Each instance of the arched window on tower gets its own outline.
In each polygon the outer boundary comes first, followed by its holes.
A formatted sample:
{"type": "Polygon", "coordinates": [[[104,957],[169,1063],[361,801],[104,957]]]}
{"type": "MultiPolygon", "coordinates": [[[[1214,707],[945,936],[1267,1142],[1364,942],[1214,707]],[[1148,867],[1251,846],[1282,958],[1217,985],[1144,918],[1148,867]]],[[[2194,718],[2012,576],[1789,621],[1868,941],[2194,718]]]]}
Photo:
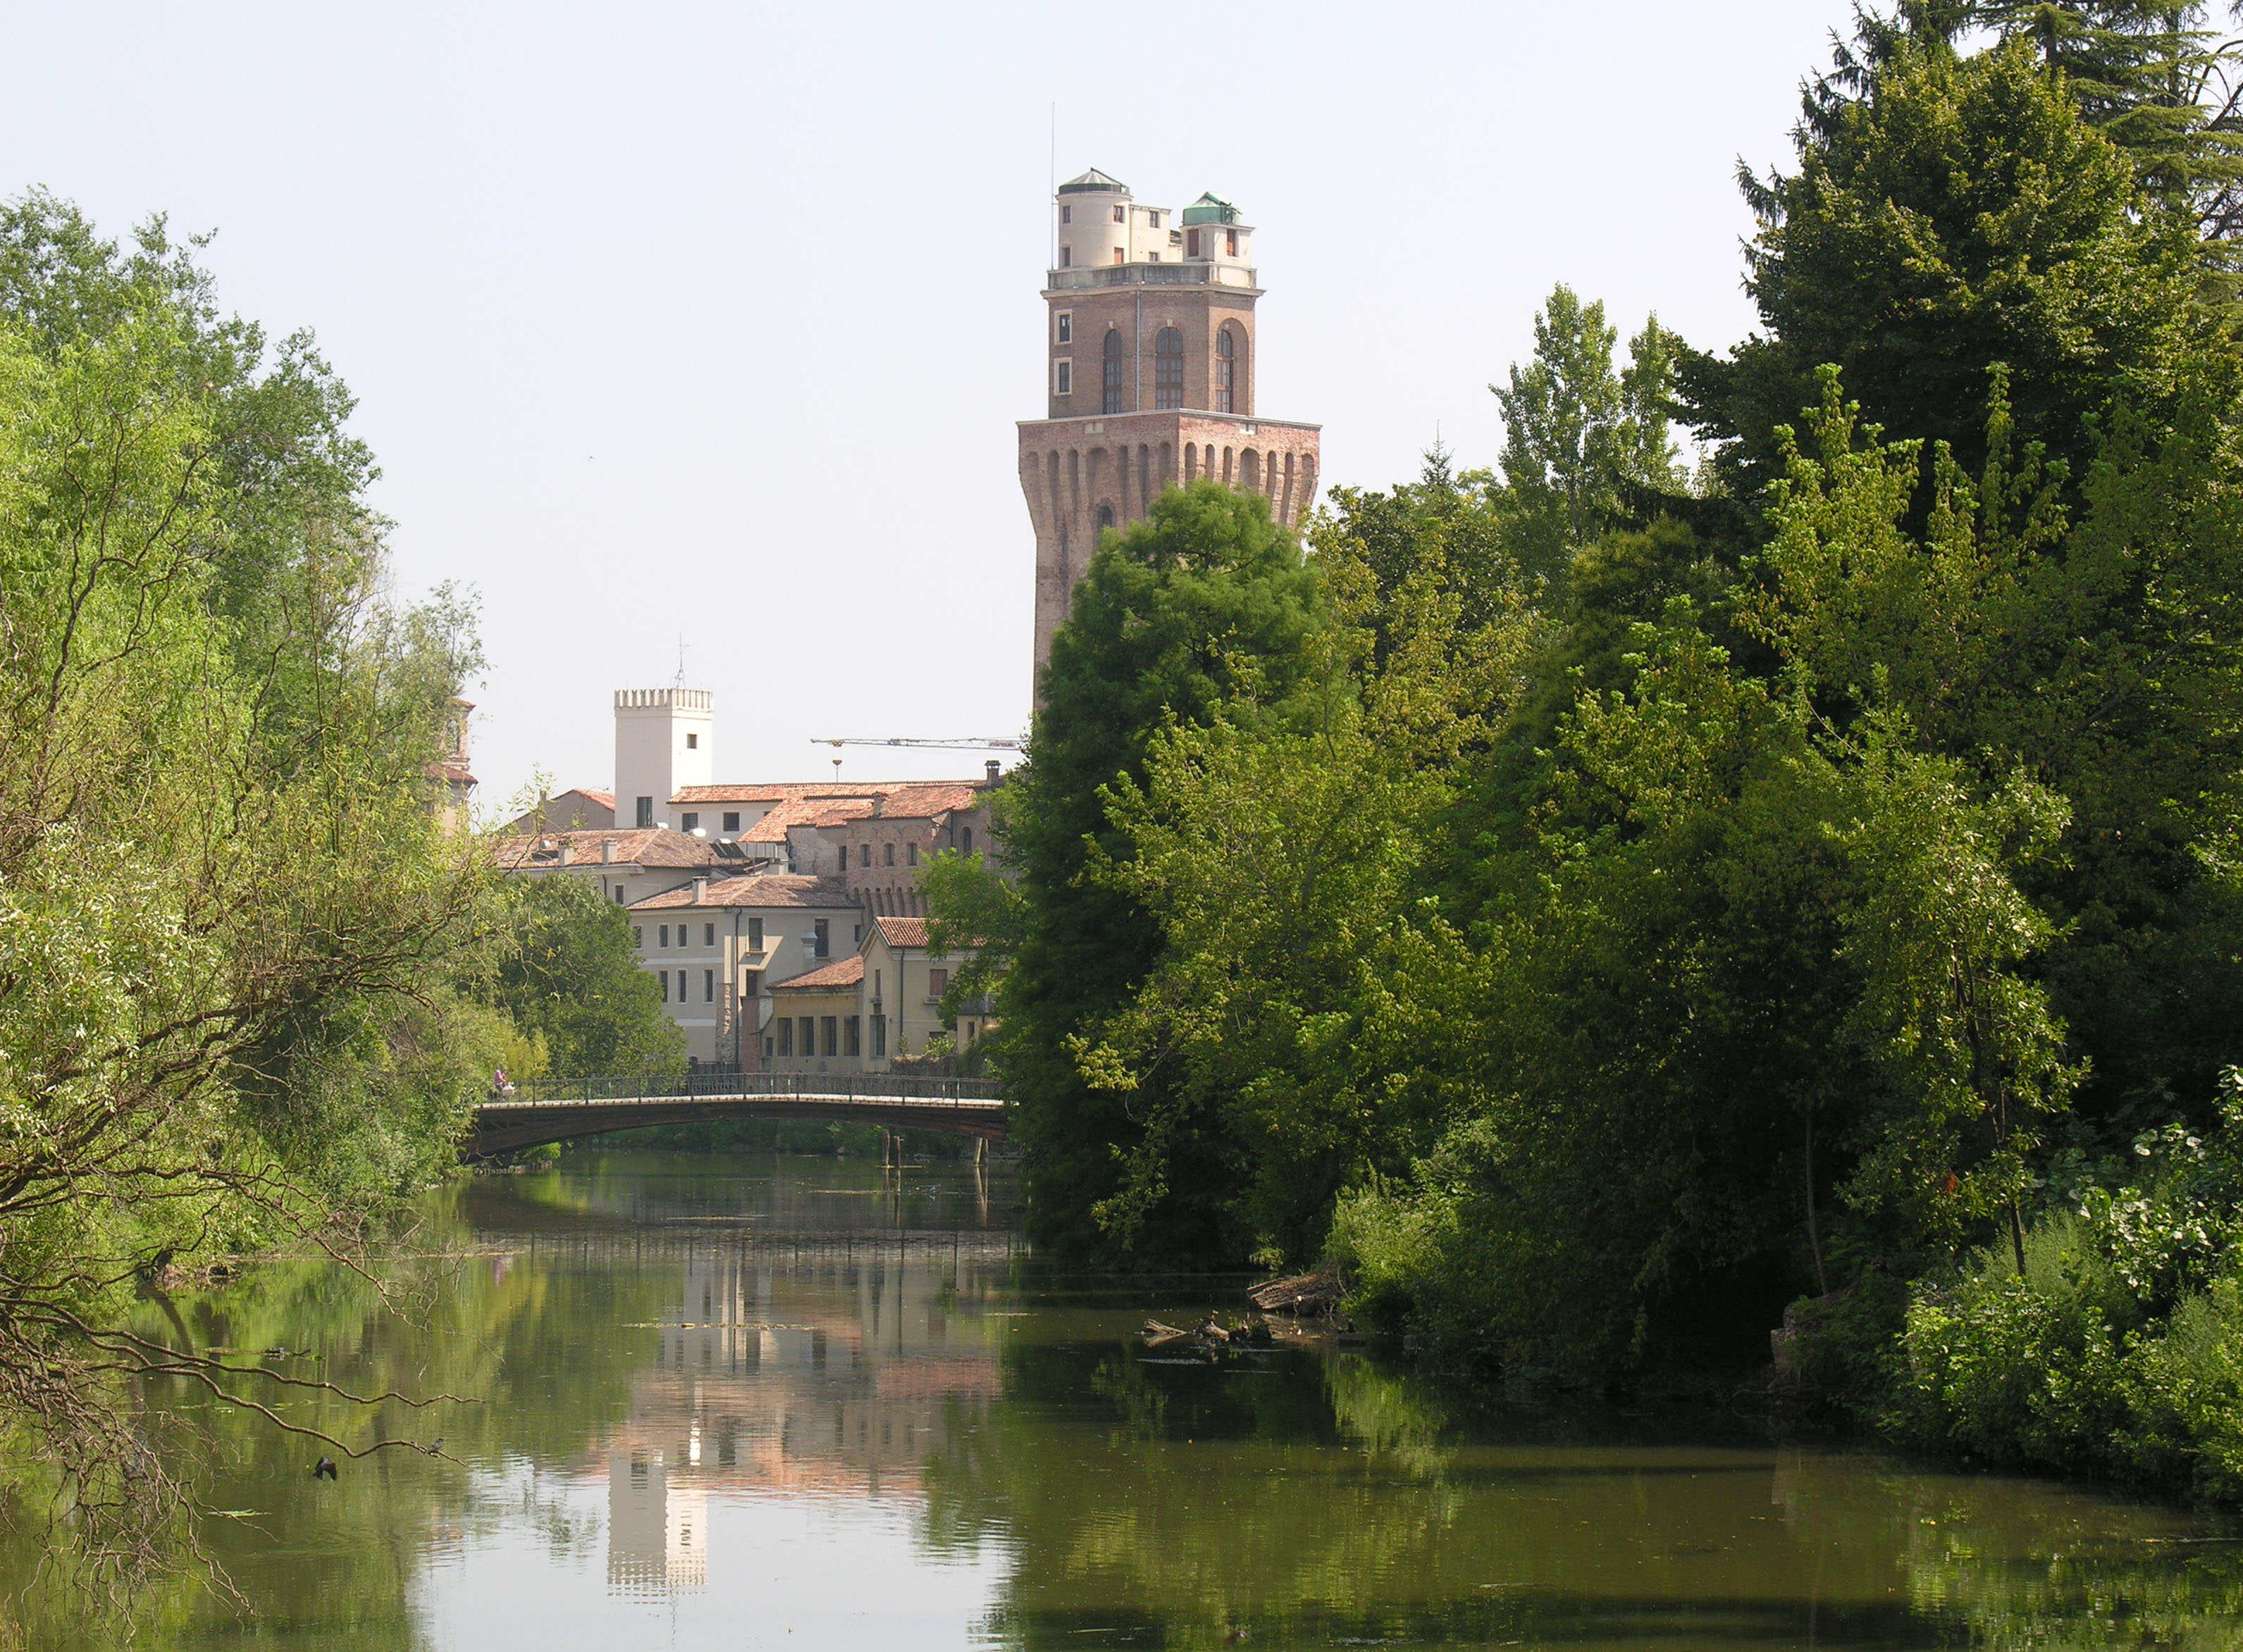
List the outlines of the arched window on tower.
{"type": "Polygon", "coordinates": [[[1102,413],[1117,414],[1123,411],[1123,346],[1118,329],[1110,329],[1105,336],[1103,348],[1102,413]]]}
{"type": "Polygon", "coordinates": [[[1164,326],[1155,336],[1155,409],[1182,409],[1184,405],[1184,341],[1180,329],[1164,326]]]}
{"type": "Polygon", "coordinates": [[[1238,359],[1237,339],[1235,330],[1226,323],[1218,332],[1216,339],[1216,359],[1215,364],[1215,412],[1227,413],[1236,413],[1238,359]]]}
{"type": "Polygon", "coordinates": [[[1097,509],[1097,525],[1101,534],[1115,527],[1115,513],[1111,503],[1101,503],[1097,509]]]}

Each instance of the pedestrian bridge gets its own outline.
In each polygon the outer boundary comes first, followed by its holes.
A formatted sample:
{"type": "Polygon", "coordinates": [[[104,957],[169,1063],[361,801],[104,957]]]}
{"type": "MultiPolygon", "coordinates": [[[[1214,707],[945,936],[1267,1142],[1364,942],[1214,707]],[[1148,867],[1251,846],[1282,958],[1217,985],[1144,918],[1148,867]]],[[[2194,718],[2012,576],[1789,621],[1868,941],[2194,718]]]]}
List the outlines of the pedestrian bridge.
{"type": "Polygon", "coordinates": [[[837,1120],[1002,1140],[1009,1132],[1000,1088],[994,1080],[880,1074],[771,1074],[697,1073],[676,1078],[632,1077],[526,1082],[478,1105],[468,1154],[478,1157],[507,1153],[544,1144],[631,1129],[720,1119],[837,1120]]]}

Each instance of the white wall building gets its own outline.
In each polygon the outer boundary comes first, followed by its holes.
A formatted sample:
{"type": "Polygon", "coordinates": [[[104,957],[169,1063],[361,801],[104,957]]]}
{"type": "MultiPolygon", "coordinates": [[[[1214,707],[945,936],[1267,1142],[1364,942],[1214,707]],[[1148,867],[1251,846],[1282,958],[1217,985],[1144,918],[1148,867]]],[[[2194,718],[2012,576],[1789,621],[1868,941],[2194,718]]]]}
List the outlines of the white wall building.
{"type": "Polygon", "coordinates": [[[618,824],[633,827],[677,826],[670,800],[685,788],[708,785],[713,776],[713,695],[706,689],[670,688],[616,690],[615,694],[615,800],[618,824]]]}

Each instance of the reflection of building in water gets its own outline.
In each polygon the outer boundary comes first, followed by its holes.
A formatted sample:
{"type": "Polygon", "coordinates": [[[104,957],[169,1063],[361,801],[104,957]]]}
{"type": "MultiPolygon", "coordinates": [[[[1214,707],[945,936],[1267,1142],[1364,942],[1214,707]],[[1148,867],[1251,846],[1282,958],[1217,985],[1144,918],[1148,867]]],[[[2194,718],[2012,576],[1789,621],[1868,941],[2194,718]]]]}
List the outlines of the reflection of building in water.
{"type": "Polygon", "coordinates": [[[630,1416],[594,1445],[609,1461],[610,1588],[623,1589],[698,1587],[705,1576],[707,1496],[788,1494],[854,1500],[914,1493],[927,1462],[961,1447],[1001,1390],[997,1333],[1006,1322],[985,1313],[1002,1282],[1008,1246],[1004,1234],[921,1234],[784,1243],[683,1246],[683,1297],[656,1332],[654,1362],[635,1380],[630,1416]]]}
{"type": "Polygon", "coordinates": [[[608,1459],[609,1502],[608,1567],[610,1588],[636,1594],[700,1588],[706,1583],[706,1489],[687,1477],[673,1486],[662,1453],[618,1451],[608,1459]]]}

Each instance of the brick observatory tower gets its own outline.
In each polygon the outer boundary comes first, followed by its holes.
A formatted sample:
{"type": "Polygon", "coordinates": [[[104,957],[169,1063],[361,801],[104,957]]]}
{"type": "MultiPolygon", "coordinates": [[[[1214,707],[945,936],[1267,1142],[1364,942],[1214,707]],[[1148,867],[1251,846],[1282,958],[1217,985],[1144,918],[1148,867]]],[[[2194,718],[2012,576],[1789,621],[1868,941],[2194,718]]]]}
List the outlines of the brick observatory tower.
{"type": "Polygon", "coordinates": [[[1036,535],[1034,663],[1040,678],[1055,631],[1103,530],[1141,520],[1161,489],[1203,476],[1265,496],[1276,521],[1297,529],[1318,484],[1319,426],[1259,417],[1255,391],[1256,276],[1248,227],[1233,205],[1209,193],[1180,212],[1135,205],[1127,186],[1095,169],[1060,186],[1054,200],[1058,265],[1047,272],[1047,417],[1019,424],[1021,481],[1036,535]]]}

